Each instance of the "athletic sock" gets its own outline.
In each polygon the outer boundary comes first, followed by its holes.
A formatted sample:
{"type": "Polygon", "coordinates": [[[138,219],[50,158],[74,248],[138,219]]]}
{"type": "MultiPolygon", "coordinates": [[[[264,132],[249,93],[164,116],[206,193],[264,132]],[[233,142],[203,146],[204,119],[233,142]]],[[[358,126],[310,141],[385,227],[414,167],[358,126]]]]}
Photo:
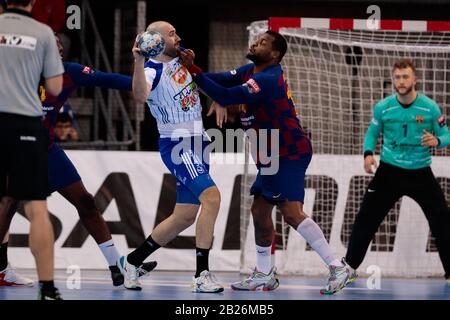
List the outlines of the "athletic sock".
{"type": "Polygon", "coordinates": [[[49,281],[39,281],[39,287],[44,291],[51,291],[55,289],[54,282],[53,280],[49,281]]]}
{"type": "Polygon", "coordinates": [[[7,254],[8,242],[1,244],[0,245],[0,271],[2,271],[6,269],[8,264],[7,254]]]}
{"type": "Polygon", "coordinates": [[[203,249],[196,247],[196,269],[195,278],[199,277],[201,272],[205,270],[209,271],[209,253],[210,249],[203,249]]]}
{"type": "Polygon", "coordinates": [[[271,246],[267,247],[264,247],[256,245],[256,267],[258,271],[263,273],[268,275],[272,268],[272,265],[271,246]]]}
{"type": "Polygon", "coordinates": [[[336,267],[337,266],[342,266],[342,264],[335,256],[329,244],[325,238],[323,233],[319,226],[309,217],[301,222],[297,228],[297,232],[302,236],[303,236],[308,243],[319,255],[322,259],[328,266],[337,263],[336,267]]]}
{"type": "Polygon", "coordinates": [[[127,256],[127,261],[137,267],[139,267],[148,256],[161,247],[161,246],[154,241],[150,235],[143,244],[142,244],[127,256]]]}
{"type": "Polygon", "coordinates": [[[119,252],[115,246],[114,242],[112,239],[98,245],[107,262],[109,266],[115,266],[120,256],[119,252]]]}

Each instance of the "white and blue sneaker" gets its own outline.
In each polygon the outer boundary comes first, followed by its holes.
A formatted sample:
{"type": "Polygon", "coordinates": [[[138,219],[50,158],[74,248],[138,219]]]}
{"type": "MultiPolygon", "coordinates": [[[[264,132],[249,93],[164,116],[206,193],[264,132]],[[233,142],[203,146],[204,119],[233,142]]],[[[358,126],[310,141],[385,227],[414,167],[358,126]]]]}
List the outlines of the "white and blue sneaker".
{"type": "Polygon", "coordinates": [[[205,270],[200,273],[200,274],[198,278],[193,277],[191,288],[192,293],[193,292],[200,293],[219,293],[224,291],[224,287],[220,284],[218,282],[216,278],[210,271],[205,270]]]}
{"type": "Polygon", "coordinates": [[[124,277],[124,286],[126,289],[133,290],[142,290],[142,287],[138,279],[139,279],[139,268],[129,263],[128,262],[126,256],[121,256],[117,262],[117,266],[124,277]]]}
{"type": "Polygon", "coordinates": [[[277,268],[273,267],[268,274],[260,272],[255,268],[251,276],[239,282],[232,283],[230,287],[234,290],[249,291],[270,291],[274,290],[279,287],[279,281],[276,274],[276,269],[277,268]]]}
{"type": "Polygon", "coordinates": [[[341,259],[342,266],[337,266],[329,265],[329,271],[330,273],[327,284],[324,289],[320,289],[320,293],[326,295],[334,294],[342,290],[349,282],[350,276],[352,272],[352,268],[346,264],[345,259],[341,259]]]}

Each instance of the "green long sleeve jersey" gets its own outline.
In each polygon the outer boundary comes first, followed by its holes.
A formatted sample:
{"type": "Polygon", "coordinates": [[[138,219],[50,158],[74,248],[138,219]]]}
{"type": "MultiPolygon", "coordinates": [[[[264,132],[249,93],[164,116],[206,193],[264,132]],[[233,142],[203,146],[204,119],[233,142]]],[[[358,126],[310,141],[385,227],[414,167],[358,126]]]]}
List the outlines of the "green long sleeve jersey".
{"type": "Polygon", "coordinates": [[[446,124],[445,118],[442,114],[437,104],[433,100],[422,94],[418,93],[416,99],[410,106],[403,106],[398,100],[396,94],[387,97],[376,104],[373,113],[373,118],[369,126],[365,136],[364,147],[364,152],[373,152],[376,147],[380,133],[383,133],[383,143],[381,151],[381,161],[385,162],[392,165],[406,169],[417,169],[426,167],[431,165],[431,160],[430,147],[421,146],[421,138],[424,134],[423,130],[433,133],[440,141],[439,147],[444,147],[450,144],[450,133],[446,124]]]}

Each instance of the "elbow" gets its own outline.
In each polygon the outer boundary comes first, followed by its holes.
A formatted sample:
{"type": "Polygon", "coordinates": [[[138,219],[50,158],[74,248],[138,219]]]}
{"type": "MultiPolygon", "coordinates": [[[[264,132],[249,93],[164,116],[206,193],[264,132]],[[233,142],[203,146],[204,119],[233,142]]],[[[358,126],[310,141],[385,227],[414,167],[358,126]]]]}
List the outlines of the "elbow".
{"type": "Polygon", "coordinates": [[[147,100],[147,96],[144,94],[135,94],[134,97],[135,101],[140,104],[145,104],[147,100]]]}
{"type": "Polygon", "coordinates": [[[60,76],[58,76],[51,78],[45,80],[45,90],[50,94],[56,97],[57,96],[62,92],[63,88],[63,78],[61,74],[60,76]]]}
{"type": "Polygon", "coordinates": [[[47,92],[56,97],[62,92],[63,88],[62,82],[61,84],[58,84],[50,86],[47,88],[46,89],[47,92]]]}

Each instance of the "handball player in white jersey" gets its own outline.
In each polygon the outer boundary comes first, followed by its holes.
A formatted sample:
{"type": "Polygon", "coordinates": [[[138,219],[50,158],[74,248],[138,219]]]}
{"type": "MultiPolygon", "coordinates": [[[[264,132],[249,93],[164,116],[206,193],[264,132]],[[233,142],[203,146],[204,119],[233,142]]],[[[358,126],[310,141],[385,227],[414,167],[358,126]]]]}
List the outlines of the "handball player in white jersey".
{"type": "Polygon", "coordinates": [[[135,59],[133,81],[133,93],[136,100],[149,106],[151,113],[156,119],[160,136],[159,143],[161,157],[164,163],[177,180],[176,192],[177,194],[176,205],[172,214],[155,228],[145,242],[127,256],[119,259],[118,265],[125,277],[125,287],[132,290],[141,290],[137,269],[149,255],[169,242],[195,222],[201,204],[201,208],[196,227],[196,272],[192,282],[192,292],[222,293],[223,289],[209,270],[208,259],[213,237],[214,227],[220,204],[220,193],[209,173],[209,159],[205,159],[204,152],[207,142],[202,123],[201,106],[198,90],[189,72],[179,61],[180,39],[172,25],[162,20],[150,24],[146,30],[160,32],[165,41],[165,49],[163,53],[146,62],[136,43],[132,51],[135,59]]]}

